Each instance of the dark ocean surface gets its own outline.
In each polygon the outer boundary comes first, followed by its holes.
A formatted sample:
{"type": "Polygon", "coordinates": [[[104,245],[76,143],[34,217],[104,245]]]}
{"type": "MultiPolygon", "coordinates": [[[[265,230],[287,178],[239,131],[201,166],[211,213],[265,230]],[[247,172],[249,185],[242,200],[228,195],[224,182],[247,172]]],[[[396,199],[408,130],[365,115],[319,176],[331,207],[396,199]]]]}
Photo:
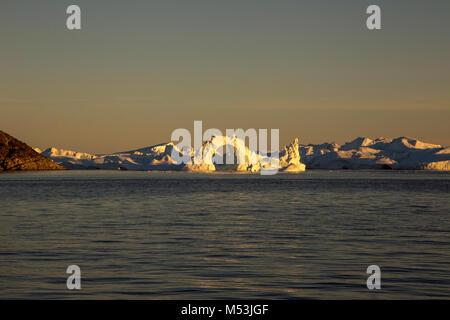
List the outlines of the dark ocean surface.
{"type": "Polygon", "coordinates": [[[97,299],[213,299],[226,298],[261,299],[395,299],[450,298],[450,174],[435,172],[393,171],[310,171],[299,174],[280,174],[273,176],[234,174],[210,174],[114,171],[65,171],[0,174],[0,298],[66,299],[70,298],[97,299]],[[74,264],[81,268],[81,291],[71,291],[66,288],[67,267],[74,264]],[[367,290],[368,265],[378,265],[381,269],[381,290],[367,290]]]}

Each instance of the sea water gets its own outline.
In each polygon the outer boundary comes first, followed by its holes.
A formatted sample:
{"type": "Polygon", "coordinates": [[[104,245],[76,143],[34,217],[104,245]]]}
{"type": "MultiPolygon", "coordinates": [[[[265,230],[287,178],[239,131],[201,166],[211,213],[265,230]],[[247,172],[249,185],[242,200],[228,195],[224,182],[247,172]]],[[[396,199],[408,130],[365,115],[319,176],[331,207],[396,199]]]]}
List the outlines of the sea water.
{"type": "Polygon", "coordinates": [[[0,174],[0,298],[67,299],[71,298],[160,299],[218,299],[222,298],[269,299],[327,298],[332,299],[393,299],[450,298],[450,174],[434,172],[394,171],[311,171],[298,174],[280,174],[273,176],[238,174],[210,174],[118,171],[61,171],[0,174]],[[71,264],[81,268],[81,290],[68,290],[66,269],[71,264]],[[381,290],[368,290],[366,268],[377,264],[381,270],[381,290]]]}

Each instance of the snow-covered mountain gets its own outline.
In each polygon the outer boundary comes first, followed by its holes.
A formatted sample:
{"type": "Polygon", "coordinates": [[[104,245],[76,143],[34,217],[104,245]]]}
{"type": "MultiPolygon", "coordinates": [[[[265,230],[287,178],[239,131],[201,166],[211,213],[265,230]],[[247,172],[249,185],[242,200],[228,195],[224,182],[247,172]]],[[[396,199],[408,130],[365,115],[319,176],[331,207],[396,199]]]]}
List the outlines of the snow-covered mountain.
{"type": "Polygon", "coordinates": [[[299,150],[302,161],[309,168],[332,169],[393,169],[434,170],[442,170],[446,171],[450,170],[450,148],[446,148],[441,146],[422,142],[414,138],[400,137],[395,139],[383,138],[378,138],[374,140],[367,138],[359,137],[352,141],[341,145],[331,143],[327,143],[316,145],[300,145],[299,150]]]}
{"type": "MultiPolygon", "coordinates": [[[[236,156],[241,149],[246,160],[244,164],[228,165],[220,165],[199,160],[198,164],[194,162],[195,157],[199,157],[191,147],[189,156],[192,163],[188,164],[183,164],[172,159],[172,150],[174,149],[182,155],[184,153],[172,142],[166,143],[134,150],[104,155],[98,155],[53,148],[49,148],[43,151],[35,147],[36,151],[69,169],[111,169],[134,170],[184,171],[205,172],[212,172],[218,170],[227,170],[243,172],[260,172],[262,168],[268,169],[277,164],[270,163],[270,158],[266,155],[252,152],[243,141],[237,138],[234,139],[224,136],[222,137],[214,137],[209,141],[204,142],[201,149],[202,154],[210,154],[225,157],[226,145],[233,145],[236,156]],[[253,157],[257,160],[255,161],[247,161],[253,157]]],[[[296,139],[293,143],[285,147],[280,151],[278,165],[279,171],[298,172],[305,170],[305,165],[300,162],[298,140],[296,139]]]]}
{"type": "MultiPolygon", "coordinates": [[[[399,169],[428,170],[450,170],[450,148],[422,142],[414,138],[400,137],[395,139],[383,138],[372,139],[360,137],[342,145],[331,143],[300,145],[297,140],[280,150],[279,171],[300,172],[305,170],[305,164],[307,169],[399,169]]],[[[176,163],[171,157],[172,151],[177,146],[171,142],[135,150],[104,155],[91,154],[52,148],[42,151],[37,148],[35,150],[69,169],[117,169],[140,170],[160,170],[164,171],[179,170],[208,172],[223,170],[232,170],[244,172],[258,172],[267,165],[267,156],[260,154],[253,155],[259,160],[254,164],[247,163],[233,166],[219,165],[205,163],[185,165],[176,163]]],[[[220,139],[226,139],[226,137],[215,137],[210,141],[205,142],[202,147],[202,151],[207,150],[220,154],[219,146],[223,144],[220,139]]],[[[246,158],[252,156],[251,151],[244,145],[246,158]]],[[[243,143],[226,141],[233,144],[236,149],[243,143]]],[[[195,156],[192,148],[190,156],[193,160],[195,156]]]]}
{"type": "Polygon", "coordinates": [[[110,154],[92,154],[54,148],[49,148],[40,153],[69,169],[117,169],[140,170],[180,170],[179,166],[174,163],[171,158],[171,152],[174,147],[174,143],[167,143],[130,151],[121,152],[110,154]]]}

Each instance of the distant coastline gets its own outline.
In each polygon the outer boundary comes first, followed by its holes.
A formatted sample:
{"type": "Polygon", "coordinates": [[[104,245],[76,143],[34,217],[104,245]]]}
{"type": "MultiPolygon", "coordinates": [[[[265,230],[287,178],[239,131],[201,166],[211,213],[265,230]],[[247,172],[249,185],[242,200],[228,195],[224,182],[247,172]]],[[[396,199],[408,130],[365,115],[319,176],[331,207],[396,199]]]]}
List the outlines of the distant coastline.
{"type": "MultiPolygon", "coordinates": [[[[409,137],[369,139],[363,136],[341,145],[332,143],[301,145],[296,138],[290,145],[280,149],[280,172],[302,172],[309,169],[344,170],[363,170],[367,169],[386,170],[425,170],[450,171],[450,147],[427,143],[409,137]]],[[[21,141],[0,130],[0,172],[32,170],[63,170],[67,169],[84,170],[94,169],[107,170],[173,171],[208,172],[228,172],[251,173],[258,172],[261,166],[255,165],[201,165],[197,166],[181,165],[174,162],[171,157],[172,150],[177,146],[172,142],[159,144],[134,150],[107,154],[93,154],[61,149],[53,147],[42,150],[38,148],[33,149],[21,141]]]]}
{"type": "MultiPolygon", "coordinates": [[[[450,148],[435,144],[426,143],[414,138],[404,137],[394,138],[381,138],[373,139],[360,137],[341,145],[334,143],[312,144],[305,145],[299,144],[297,140],[280,150],[280,154],[286,153],[286,150],[291,150],[291,158],[287,161],[297,161],[305,165],[306,169],[348,170],[378,169],[393,170],[429,170],[450,171],[450,148]]],[[[69,169],[110,169],[175,171],[180,170],[190,170],[188,168],[175,164],[170,156],[174,144],[170,142],[133,150],[108,154],[93,154],[54,148],[54,147],[43,150],[36,148],[36,151],[69,169]]],[[[212,170],[199,170],[205,172],[231,170],[234,168],[217,166],[212,170]]]]}

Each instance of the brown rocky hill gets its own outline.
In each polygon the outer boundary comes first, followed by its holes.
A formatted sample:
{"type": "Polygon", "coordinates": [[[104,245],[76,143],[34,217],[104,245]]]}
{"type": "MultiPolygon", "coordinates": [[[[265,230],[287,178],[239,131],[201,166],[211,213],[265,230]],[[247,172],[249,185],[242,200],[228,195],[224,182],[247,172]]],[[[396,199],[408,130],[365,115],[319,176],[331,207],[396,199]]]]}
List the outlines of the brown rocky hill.
{"type": "Polygon", "coordinates": [[[0,130],[0,172],[10,171],[31,170],[63,170],[65,168],[55,163],[51,160],[35,151],[30,147],[24,143],[9,135],[0,130]]]}

